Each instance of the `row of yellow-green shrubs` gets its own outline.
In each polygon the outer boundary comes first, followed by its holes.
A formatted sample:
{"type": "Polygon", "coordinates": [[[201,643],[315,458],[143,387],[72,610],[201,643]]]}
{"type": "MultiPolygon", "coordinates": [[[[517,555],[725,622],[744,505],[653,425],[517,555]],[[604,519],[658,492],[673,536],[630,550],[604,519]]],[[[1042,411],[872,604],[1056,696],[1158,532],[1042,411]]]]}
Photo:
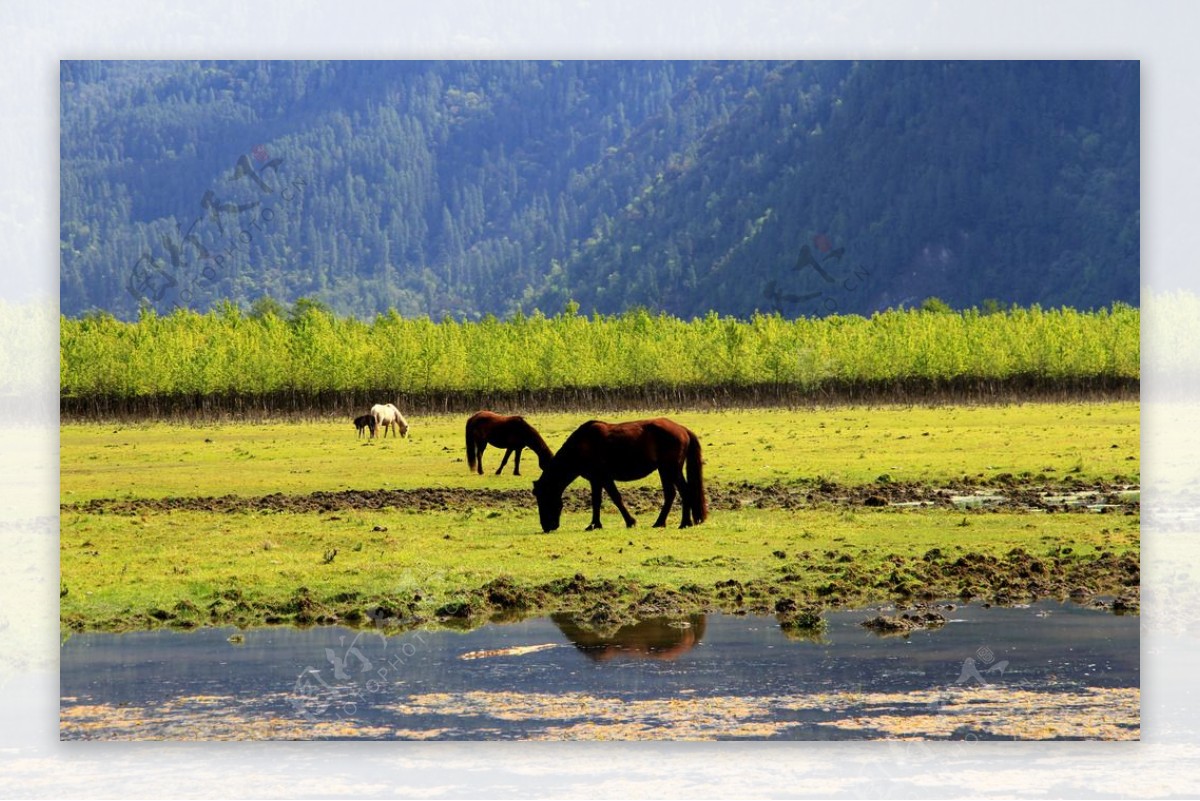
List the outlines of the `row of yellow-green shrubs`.
{"type": "Polygon", "coordinates": [[[163,316],[147,311],[129,323],[104,315],[60,319],[61,391],[63,397],[130,397],[195,394],[349,391],[385,388],[414,393],[553,390],[590,387],[625,388],[653,385],[666,387],[778,385],[811,388],[826,382],[885,384],[890,381],[1008,380],[1013,378],[1138,380],[1139,374],[1139,309],[1119,304],[1095,311],[1030,308],[984,311],[889,310],[866,317],[853,315],[794,319],[762,314],[746,320],[710,315],[688,321],[638,310],[614,316],[582,316],[572,307],[557,316],[519,315],[506,320],[440,321],[386,314],[369,321],[335,315],[312,302],[279,312],[249,313],[229,303],[205,314],[182,310],[163,316]]]}

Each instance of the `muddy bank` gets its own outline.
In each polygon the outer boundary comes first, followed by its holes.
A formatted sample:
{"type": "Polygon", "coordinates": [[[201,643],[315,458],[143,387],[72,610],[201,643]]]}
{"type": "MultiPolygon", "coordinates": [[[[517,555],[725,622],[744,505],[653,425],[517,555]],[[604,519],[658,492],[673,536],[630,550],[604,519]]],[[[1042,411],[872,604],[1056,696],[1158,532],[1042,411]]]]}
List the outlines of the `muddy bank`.
{"type": "Polygon", "coordinates": [[[829,379],[810,385],[772,384],[689,386],[678,387],[650,384],[633,387],[570,387],[536,390],[403,392],[394,388],[336,391],[279,391],[267,393],[184,393],[131,397],[116,395],[60,396],[60,414],[62,422],[196,420],[345,417],[388,397],[410,414],[468,413],[483,408],[524,413],[558,411],[612,412],[651,409],[723,409],[731,407],[796,407],[845,404],[937,404],[1138,400],[1141,382],[1135,378],[1112,376],[1080,376],[1059,378],[1037,375],[1018,375],[1003,379],[964,377],[943,380],[922,378],[880,381],[829,379]]]}
{"type": "Polygon", "coordinates": [[[681,579],[676,583],[644,583],[631,579],[590,579],[580,573],[537,584],[519,582],[503,573],[479,586],[440,595],[420,588],[381,597],[348,590],[324,597],[301,585],[288,597],[258,598],[234,585],[199,600],[181,600],[172,605],[129,610],[108,619],[63,615],[63,630],[128,630],[229,625],[244,627],[264,624],[315,625],[335,624],[405,630],[431,626],[471,629],[493,621],[511,621],[539,615],[568,614],[579,627],[602,633],[649,618],[677,617],[710,612],[774,615],[784,629],[799,636],[820,628],[821,611],[883,601],[918,608],[940,597],[1008,606],[1045,599],[1068,600],[1121,614],[1137,613],[1140,605],[1140,567],[1138,553],[1102,552],[1088,557],[1073,553],[1036,556],[1016,547],[1002,556],[970,552],[954,557],[934,548],[919,556],[892,554],[876,568],[805,552],[783,562],[768,575],[752,578],[734,575],[707,585],[681,579]]]}
{"type": "MultiPolygon", "coordinates": [[[[800,509],[829,504],[848,507],[914,507],[979,509],[1009,511],[1082,512],[1137,514],[1140,510],[1137,485],[1123,482],[1023,482],[1007,476],[990,481],[956,482],[941,486],[904,482],[879,482],[861,485],[846,485],[824,481],[757,484],[746,482],[710,485],[707,489],[710,509],[727,511],[743,509],[800,509]]],[[[293,495],[275,493],[263,496],[178,497],[155,499],[99,499],[60,506],[63,512],[98,514],[138,514],[150,512],[191,511],[230,513],[259,512],[324,513],[344,510],[392,508],[417,511],[464,511],[479,508],[529,508],[532,499],[529,491],[480,488],[424,488],[408,490],[352,490],[293,495]]],[[[622,487],[622,496],[633,512],[646,514],[662,507],[662,488],[648,486],[622,487]]],[[[590,492],[580,482],[564,495],[564,508],[577,513],[590,509],[590,492]]]]}

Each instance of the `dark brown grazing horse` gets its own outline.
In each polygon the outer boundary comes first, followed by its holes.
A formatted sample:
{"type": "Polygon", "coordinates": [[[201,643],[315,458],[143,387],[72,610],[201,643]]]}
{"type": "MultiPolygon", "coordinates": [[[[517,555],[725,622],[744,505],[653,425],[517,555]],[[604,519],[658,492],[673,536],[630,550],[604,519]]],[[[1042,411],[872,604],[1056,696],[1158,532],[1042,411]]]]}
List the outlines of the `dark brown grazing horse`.
{"type": "Polygon", "coordinates": [[[505,416],[488,411],[479,411],[468,419],[465,430],[468,466],[470,470],[483,474],[482,459],[483,452],[489,444],[507,450],[495,475],[501,474],[510,456],[515,452],[514,475],[518,477],[522,449],[529,447],[538,455],[539,464],[543,469],[554,454],[537,431],[521,415],[505,416]]]}
{"type": "Polygon", "coordinates": [[[592,420],[579,427],[543,469],[543,474],[533,485],[543,532],[557,530],[560,523],[563,491],[578,477],[582,476],[592,484],[592,520],[586,530],[601,529],[600,512],[602,493],[606,490],[630,528],[636,521],[623,504],[615,482],[639,480],[657,469],[663,485],[664,506],[653,526],[664,527],[678,488],[683,508],[681,529],[705,521],[709,515],[703,481],[701,443],[692,431],[666,418],[616,424],[592,420]]]}

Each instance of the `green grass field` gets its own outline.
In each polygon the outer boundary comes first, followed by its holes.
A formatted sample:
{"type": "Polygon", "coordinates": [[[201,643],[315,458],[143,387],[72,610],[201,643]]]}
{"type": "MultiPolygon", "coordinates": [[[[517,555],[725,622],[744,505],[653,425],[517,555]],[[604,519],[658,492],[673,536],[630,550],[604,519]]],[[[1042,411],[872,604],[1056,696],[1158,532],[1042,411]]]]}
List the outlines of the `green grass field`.
{"type": "MultiPolygon", "coordinates": [[[[539,472],[535,456],[527,452],[522,477],[492,475],[503,453],[488,449],[483,477],[467,472],[462,416],[413,419],[410,439],[357,440],[351,421],[254,425],[166,426],[66,425],[61,435],[61,614],[65,631],[276,622],[364,622],[384,616],[403,626],[481,621],[492,615],[573,609],[596,619],[707,608],[771,612],[793,600],[799,607],[966,595],[1006,600],[1041,594],[1118,593],[1136,587],[1140,529],[1136,508],[1113,514],[846,506],[822,502],[798,508],[718,508],[704,525],[685,530],[649,528],[658,500],[631,503],[640,525],[626,530],[609,502],[601,509],[606,528],[584,533],[589,514],[569,507],[558,532],[541,534],[533,501],[490,499],[469,489],[527,490],[539,472]],[[458,500],[446,509],[337,507],[295,513],[245,507],[223,512],[157,506],[84,508],[84,501],[299,495],[329,491],[452,488],[458,500]]],[[[1138,405],[1134,403],[683,412],[668,415],[697,431],[705,447],[705,479],[712,489],[822,479],[849,486],[884,481],[943,485],[964,479],[1011,480],[1026,486],[1140,480],[1138,405]]],[[[585,417],[574,413],[530,416],[554,449],[585,417]]]]}
{"type": "MultiPolygon", "coordinates": [[[[727,412],[664,412],[702,438],[707,480],[727,483],[822,478],[846,484],[868,483],[886,474],[896,481],[945,482],[966,477],[989,479],[1003,474],[1112,480],[1117,475],[1136,481],[1140,471],[1138,403],[1042,404],[975,406],[735,410],[727,412]]],[[[527,450],[523,456],[524,476],[512,477],[512,460],[501,477],[492,475],[504,453],[490,447],[484,455],[486,476],[470,474],[465,463],[464,415],[411,419],[409,439],[358,439],[350,420],[243,425],[63,425],[61,436],[61,502],[73,503],[94,498],[245,495],[364,489],[435,487],[476,487],[525,490],[539,473],[535,456],[527,450]]],[[[534,415],[527,417],[555,450],[587,416],[575,413],[534,415]]],[[[655,413],[630,413],[620,419],[648,417],[655,413]]]]}
{"type": "MultiPolygon", "coordinates": [[[[190,512],[148,516],[72,515],[63,523],[61,565],[68,594],[61,602],[62,617],[69,626],[111,628],[154,625],[157,620],[187,625],[218,620],[249,625],[271,618],[296,620],[300,595],[313,599],[312,620],[322,615],[359,619],[374,605],[426,619],[455,602],[483,608],[488,585],[502,576],[526,591],[528,606],[585,607],[597,599],[564,597],[544,587],[580,574],[597,586],[613,583],[614,603],[632,604],[655,587],[695,594],[699,603],[719,600],[712,590],[718,582],[735,581],[746,587],[750,605],[773,611],[773,597],[848,603],[922,594],[931,581],[925,555],[938,548],[944,566],[969,553],[993,557],[1001,567],[1015,547],[1048,565],[1057,559],[1078,568],[1105,552],[1121,555],[1138,552],[1138,519],[1084,514],[1024,515],[925,511],[752,510],[715,515],[708,524],[688,530],[611,527],[591,532],[567,529],[541,535],[534,510],[481,510],[474,513],[415,513],[391,509],[372,513],[231,515],[190,512]]],[[[965,589],[990,598],[987,577],[949,575],[932,582],[936,595],[957,596],[965,589]]]]}

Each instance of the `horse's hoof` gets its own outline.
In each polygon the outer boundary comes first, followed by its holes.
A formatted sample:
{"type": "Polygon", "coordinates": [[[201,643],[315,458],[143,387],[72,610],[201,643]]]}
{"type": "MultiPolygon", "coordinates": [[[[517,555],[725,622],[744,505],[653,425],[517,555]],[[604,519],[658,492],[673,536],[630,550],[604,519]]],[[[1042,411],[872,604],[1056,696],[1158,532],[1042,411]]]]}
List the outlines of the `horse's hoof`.
{"type": "Polygon", "coordinates": [[[627,520],[626,523],[627,528],[631,528],[635,526],[636,522],[636,520],[627,520]]]}
{"type": "Polygon", "coordinates": [[[602,525],[598,524],[593,524],[595,525],[590,525],[585,528],[585,531],[590,531],[602,529],[602,525]]]}
{"type": "Polygon", "coordinates": [[[653,524],[652,528],[665,528],[665,521],[658,521],[653,524]]]}

